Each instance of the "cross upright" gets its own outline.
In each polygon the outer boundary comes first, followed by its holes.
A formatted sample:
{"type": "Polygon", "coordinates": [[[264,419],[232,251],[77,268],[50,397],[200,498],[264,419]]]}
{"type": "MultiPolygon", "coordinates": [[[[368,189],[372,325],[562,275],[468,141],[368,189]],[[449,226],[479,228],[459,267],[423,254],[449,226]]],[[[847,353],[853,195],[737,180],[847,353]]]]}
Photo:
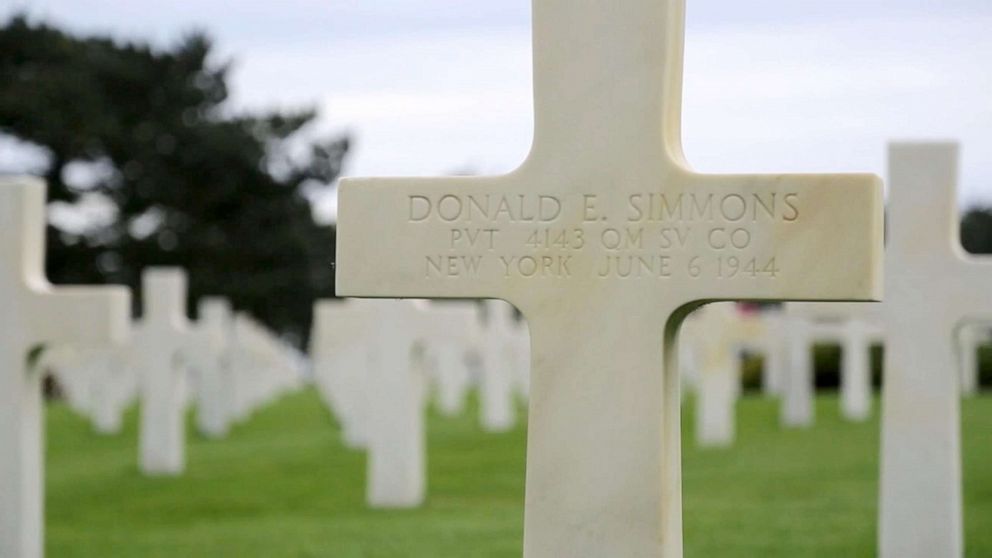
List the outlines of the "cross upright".
{"type": "Polygon", "coordinates": [[[790,323],[784,335],[787,340],[791,363],[781,411],[781,420],[785,427],[811,427],[815,419],[814,392],[814,344],[821,341],[840,342],[842,347],[841,378],[841,414],[845,419],[858,422],[867,420],[871,413],[871,342],[882,337],[882,304],[848,303],[812,303],[796,302],[785,305],[790,323]]]}
{"type": "MultiPolygon", "coordinates": [[[[315,304],[314,323],[311,344],[315,380],[342,426],[343,441],[347,447],[368,449],[372,443],[375,398],[369,387],[376,370],[384,358],[394,358],[398,363],[391,371],[399,382],[407,382],[408,378],[398,376],[411,368],[398,357],[384,357],[380,340],[384,323],[389,316],[388,310],[406,309],[407,305],[385,304],[380,301],[360,299],[349,299],[340,301],[323,300],[315,304]]],[[[409,356],[410,352],[406,342],[399,342],[394,339],[388,348],[409,356]]],[[[420,324],[408,324],[410,331],[420,330],[420,324]]],[[[433,328],[426,326],[424,333],[429,337],[433,328]]],[[[394,411],[399,409],[387,406],[387,410],[394,411]]]]}
{"type": "Polygon", "coordinates": [[[186,375],[181,365],[181,357],[195,358],[199,343],[186,315],[186,275],[182,270],[171,268],[149,268],[142,273],[142,294],[143,316],[134,329],[130,359],[139,376],[141,400],[139,444],[139,464],[143,473],[150,475],[178,475],[185,470],[185,413],[186,375]]]}
{"type": "Polygon", "coordinates": [[[92,421],[95,432],[102,435],[117,435],[123,430],[123,414],[136,394],[137,383],[132,371],[128,369],[126,362],[126,347],[118,346],[106,346],[92,352],[88,364],[91,371],[92,413],[92,421]]]}
{"type": "Polygon", "coordinates": [[[956,144],[920,144],[894,144],[889,152],[890,194],[890,224],[886,251],[887,299],[883,305],[886,331],[885,372],[882,406],[881,494],[879,532],[881,558],[956,557],[963,556],[962,479],[961,466],[959,364],[954,335],[967,321],[992,316],[992,297],[988,296],[992,273],[992,258],[968,256],[960,245],[956,189],[959,153],[956,144]]]}
{"type": "Polygon", "coordinates": [[[99,344],[122,341],[128,326],[130,293],[125,287],[52,287],[44,275],[45,184],[34,178],[0,178],[0,332],[0,558],[40,558],[43,554],[43,406],[40,374],[28,370],[28,355],[31,350],[52,344],[69,343],[99,344]]]}
{"type": "Polygon", "coordinates": [[[198,321],[195,328],[197,335],[197,344],[195,354],[197,369],[197,426],[200,433],[209,438],[224,438],[228,433],[231,419],[230,388],[233,383],[232,373],[228,364],[228,354],[233,325],[233,312],[229,302],[222,298],[203,298],[198,305],[198,321]]]}
{"type": "Polygon", "coordinates": [[[498,333],[494,340],[497,345],[496,349],[501,359],[505,361],[514,394],[520,394],[525,400],[529,395],[530,379],[529,334],[524,323],[516,319],[516,311],[513,306],[501,300],[490,299],[485,302],[487,320],[490,325],[490,329],[498,333]]]}
{"type": "Polygon", "coordinates": [[[428,352],[433,359],[430,371],[436,390],[436,401],[439,411],[446,416],[458,416],[464,411],[466,395],[472,381],[468,363],[469,356],[476,352],[483,339],[478,306],[470,301],[442,304],[432,304],[425,309],[423,324],[416,327],[424,339],[428,352]]]}
{"type": "Polygon", "coordinates": [[[534,0],[535,133],[531,153],[518,169],[505,176],[344,180],[339,193],[337,288],[341,296],[499,298],[516,305],[528,319],[532,338],[532,381],[529,416],[524,557],[679,557],[682,551],[681,524],[680,391],[673,343],[682,317],[697,304],[724,299],[862,300],[880,297],[883,211],[881,181],[873,175],[702,175],[691,171],[682,154],[680,132],[685,0],[534,0]]]}
{"type": "Polygon", "coordinates": [[[372,335],[370,309],[359,301],[351,300],[338,301],[322,300],[314,304],[314,322],[311,335],[310,350],[314,373],[314,380],[325,402],[332,410],[341,425],[343,442],[350,448],[361,448],[366,446],[368,438],[368,421],[361,414],[368,409],[364,397],[364,374],[368,369],[369,351],[367,346],[372,335]]]}
{"type": "Polygon", "coordinates": [[[418,353],[418,345],[423,348],[424,335],[419,326],[425,322],[425,309],[409,301],[375,301],[364,303],[371,306],[375,321],[374,337],[375,349],[366,372],[365,386],[368,396],[365,418],[369,423],[366,502],[371,508],[386,509],[409,509],[422,505],[427,492],[425,408],[427,384],[422,352],[418,353]]]}
{"type": "Polygon", "coordinates": [[[730,447],[734,442],[736,433],[735,412],[741,389],[741,378],[738,352],[742,345],[750,340],[757,339],[763,332],[763,326],[758,315],[745,313],[732,303],[720,303],[710,305],[698,312],[694,322],[687,322],[683,330],[690,338],[696,352],[697,373],[696,406],[696,442],[701,447],[730,447]]]}

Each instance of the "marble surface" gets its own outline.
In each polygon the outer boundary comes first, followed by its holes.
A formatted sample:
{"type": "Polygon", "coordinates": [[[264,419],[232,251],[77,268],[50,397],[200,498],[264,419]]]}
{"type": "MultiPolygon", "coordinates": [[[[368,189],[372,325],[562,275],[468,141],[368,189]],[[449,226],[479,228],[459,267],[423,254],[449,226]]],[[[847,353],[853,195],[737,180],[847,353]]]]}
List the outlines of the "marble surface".
{"type": "Polygon", "coordinates": [[[960,425],[960,388],[955,333],[964,323],[992,317],[992,300],[988,289],[992,276],[992,258],[966,255],[959,243],[957,197],[959,150],[955,143],[906,143],[891,145],[889,155],[890,182],[888,240],[886,254],[886,301],[883,305],[887,341],[884,361],[885,377],[882,405],[881,497],[879,530],[880,556],[886,558],[963,557],[963,528],[960,425]]]}
{"type": "Polygon", "coordinates": [[[199,433],[206,437],[216,439],[226,437],[233,421],[233,399],[230,395],[232,386],[236,380],[233,376],[238,372],[231,368],[230,353],[233,349],[231,339],[233,332],[233,313],[230,303],[225,299],[207,298],[200,301],[198,308],[198,318],[195,328],[198,340],[195,378],[197,386],[196,408],[196,423],[199,433]]]}
{"type": "Polygon", "coordinates": [[[514,304],[527,317],[532,339],[524,556],[529,557],[676,557],[682,555],[679,409],[680,395],[674,347],[675,333],[685,312],[698,303],[719,300],[870,300],[882,296],[882,182],[873,175],[704,175],[693,172],[683,158],[680,140],[684,6],[683,0],[534,0],[535,135],[531,154],[517,170],[502,176],[393,179],[344,179],[339,189],[337,293],[344,296],[436,298],[499,298],[514,304]]]}
{"type": "Polygon", "coordinates": [[[177,268],[147,268],[142,275],[142,317],[134,326],[129,345],[129,362],[140,379],[139,468],[143,474],[153,476],[175,476],[183,473],[186,465],[185,450],[186,441],[185,414],[187,399],[187,368],[183,362],[197,351],[198,339],[186,315],[187,280],[185,271],[177,268]]]}
{"type": "Polygon", "coordinates": [[[96,345],[121,341],[126,334],[130,308],[129,290],[122,287],[53,287],[44,275],[45,196],[46,188],[41,180],[22,177],[0,177],[0,308],[0,449],[0,538],[0,557],[37,558],[43,555],[44,478],[42,397],[41,376],[28,370],[28,351],[38,347],[49,347],[67,343],[96,345]]]}

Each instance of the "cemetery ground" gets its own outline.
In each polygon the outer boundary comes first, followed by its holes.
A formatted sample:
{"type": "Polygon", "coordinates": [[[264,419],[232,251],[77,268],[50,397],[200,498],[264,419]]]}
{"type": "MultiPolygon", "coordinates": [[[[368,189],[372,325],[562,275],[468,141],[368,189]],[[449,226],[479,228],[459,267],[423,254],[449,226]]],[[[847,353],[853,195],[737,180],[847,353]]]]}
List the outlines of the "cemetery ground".
{"type": "MultiPolygon", "coordinates": [[[[80,417],[59,403],[47,407],[47,552],[52,557],[274,557],[388,558],[393,557],[519,557],[522,537],[525,433],[521,427],[506,435],[485,435],[476,424],[474,407],[457,419],[429,417],[429,494],[426,507],[415,511],[371,511],[364,508],[364,456],[341,446],[338,431],[314,390],[305,390],[263,410],[220,442],[190,434],[187,475],[177,479],[150,479],[139,476],[136,459],[136,412],[130,411],[123,436],[99,438],[80,417]]],[[[749,394],[738,405],[738,439],[732,450],[698,450],[693,443],[690,404],[684,411],[684,488],[686,555],[711,557],[754,556],[873,556],[876,532],[878,421],[855,425],[840,420],[835,395],[818,396],[816,426],[809,431],[784,431],[778,425],[778,402],[749,394]]],[[[962,403],[967,543],[969,556],[992,556],[992,396],[985,395],[962,403]]]]}

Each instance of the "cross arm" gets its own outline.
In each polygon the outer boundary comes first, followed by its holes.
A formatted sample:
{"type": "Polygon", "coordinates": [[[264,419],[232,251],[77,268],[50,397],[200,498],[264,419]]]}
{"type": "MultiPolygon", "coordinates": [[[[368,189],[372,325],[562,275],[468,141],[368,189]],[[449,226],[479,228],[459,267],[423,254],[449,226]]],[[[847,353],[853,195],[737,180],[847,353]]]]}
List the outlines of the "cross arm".
{"type": "MultiPolygon", "coordinates": [[[[955,305],[959,314],[956,318],[968,321],[984,321],[992,317],[992,297],[988,294],[992,284],[992,257],[964,254],[959,257],[957,266],[947,271],[954,274],[948,278],[946,291],[947,303],[955,305]]],[[[937,278],[935,285],[942,280],[937,278]]]]}
{"type": "MultiPolygon", "coordinates": [[[[503,223],[538,218],[539,204],[536,197],[504,193],[506,178],[447,177],[426,179],[346,179],[340,184],[337,239],[336,286],[338,296],[365,296],[385,298],[495,298],[507,293],[498,269],[498,253],[503,223]]],[[[545,212],[554,212],[553,202],[547,201],[545,212]]]]}
{"type": "Polygon", "coordinates": [[[122,343],[128,332],[130,321],[130,291],[125,287],[120,286],[56,287],[44,283],[33,285],[30,291],[31,302],[28,306],[30,329],[35,338],[31,340],[33,344],[70,342],[77,343],[122,343]]]}
{"type": "Polygon", "coordinates": [[[190,328],[183,331],[180,342],[179,358],[186,364],[198,368],[207,368],[215,360],[222,351],[221,343],[217,343],[212,332],[203,328],[190,328]]]}
{"type": "MultiPolygon", "coordinates": [[[[713,193],[713,220],[706,228],[741,229],[742,248],[720,244],[712,245],[704,234],[697,249],[722,255],[723,269],[719,270],[724,298],[827,301],[876,301],[881,299],[883,288],[883,261],[884,205],[881,179],[871,174],[785,174],[781,175],[720,175],[698,176],[693,186],[704,194],[713,193]]],[[[694,298],[704,301],[714,285],[696,282],[693,287],[702,289],[694,298]]]]}

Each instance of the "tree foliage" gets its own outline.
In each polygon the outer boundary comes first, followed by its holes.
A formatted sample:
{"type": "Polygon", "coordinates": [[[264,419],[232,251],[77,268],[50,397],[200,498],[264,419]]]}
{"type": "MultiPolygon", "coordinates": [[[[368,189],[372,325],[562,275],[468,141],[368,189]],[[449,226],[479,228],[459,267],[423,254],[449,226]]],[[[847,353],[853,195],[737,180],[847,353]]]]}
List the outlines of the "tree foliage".
{"type": "Polygon", "coordinates": [[[961,241],[965,250],[973,254],[992,254],[992,206],[983,208],[975,208],[967,212],[962,221],[961,234],[961,241]]]}
{"type": "Polygon", "coordinates": [[[259,114],[232,114],[227,102],[229,64],[215,62],[210,41],[203,33],[191,34],[169,49],[156,49],[147,44],[118,42],[106,37],[81,37],[17,16],[0,28],[0,132],[45,148],[50,158],[44,176],[48,182],[50,203],[72,204],[96,198],[112,208],[112,218],[75,231],[50,229],[48,271],[54,282],[118,283],[138,288],[142,268],[161,265],[182,266],[190,271],[191,301],[203,295],[227,295],[237,308],[251,312],[280,330],[306,334],[313,298],[332,295],[333,228],[315,224],[306,192],[328,187],[336,179],[348,149],[347,138],[305,139],[304,129],[317,116],[313,110],[259,114]],[[86,180],[69,180],[72,169],[85,169],[86,180]]]}

